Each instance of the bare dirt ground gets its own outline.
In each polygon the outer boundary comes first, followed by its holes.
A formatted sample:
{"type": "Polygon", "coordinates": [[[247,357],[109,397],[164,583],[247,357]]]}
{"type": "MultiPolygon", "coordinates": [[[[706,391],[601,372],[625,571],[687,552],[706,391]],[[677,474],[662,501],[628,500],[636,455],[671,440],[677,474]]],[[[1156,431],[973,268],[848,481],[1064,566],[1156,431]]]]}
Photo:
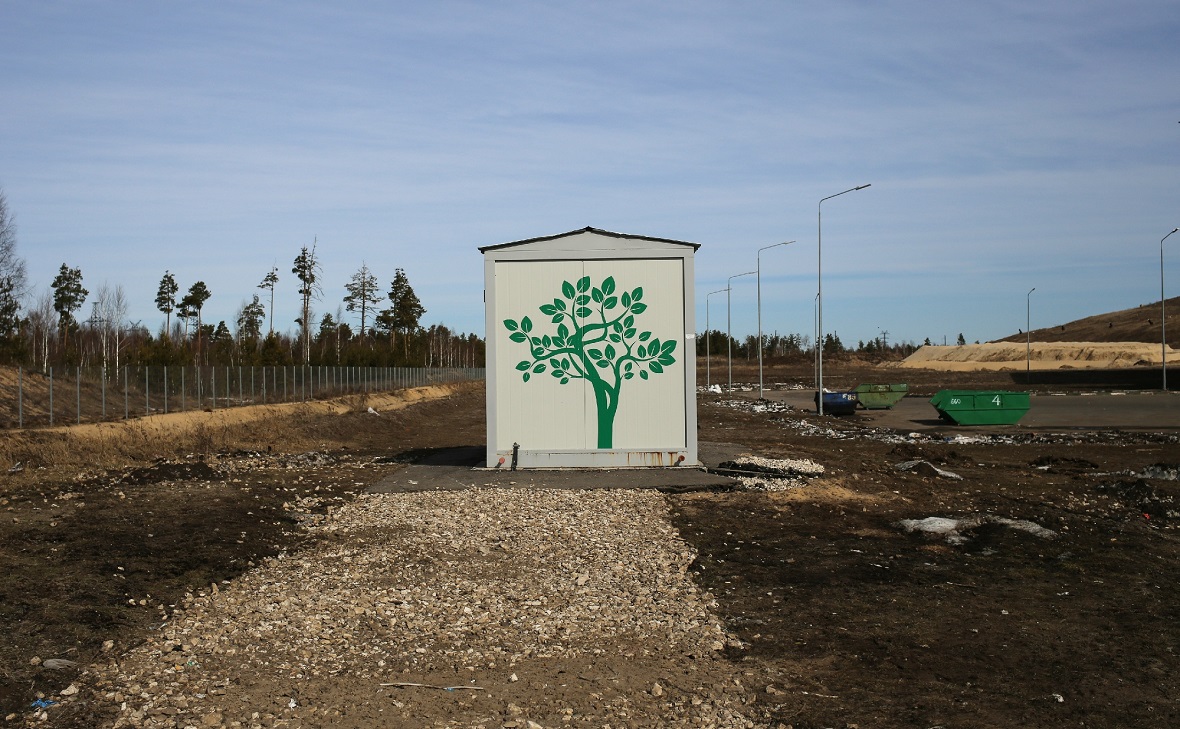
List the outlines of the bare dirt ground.
{"type": "MultiPolygon", "coordinates": [[[[535,684],[527,679],[484,696],[441,691],[415,696],[412,716],[373,713],[364,723],[338,704],[336,714],[284,714],[279,686],[255,685],[261,716],[240,726],[476,726],[530,726],[658,726],[661,707],[676,711],[694,682],[711,682],[700,695],[721,707],[705,725],[776,727],[1171,727],[1180,725],[1178,537],[1179,430],[1140,433],[1077,431],[1055,434],[999,428],[1002,437],[975,443],[884,433],[857,417],[819,420],[813,413],[761,411],[729,395],[701,395],[699,439],[768,458],[805,458],[825,466],[823,475],[781,492],[714,491],[663,495],[667,517],[693,557],[687,572],[730,637],[718,655],[670,655],[659,661],[635,644],[631,659],[549,659],[535,684]],[[896,464],[915,459],[930,465],[903,472],[896,464]],[[944,531],[906,530],[904,520],[944,531]]],[[[201,423],[159,433],[142,425],[132,436],[72,439],[66,434],[15,434],[4,441],[4,462],[24,469],[0,477],[0,714],[11,726],[110,727],[120,716],[120,703],[99,667],[134,663],[131,657],[217,585],[228,591],[280,555],[309,554],[324,547],[309,528],[409,461],[449,448],[484,443],[483,392],[477,387],[394,410],[392,401],[358,403],[333,411],[292,410],[216,427],[201,423]]],[[[994,373],[942,373],[906,371],[912,391],[993,385],[994,373]]],[[[824,378],[834,387],[898,379],[884,370],[833,363],[824,378]]],[[[231,718],[161,713],[132,726],[233,726],[231,718]]],[[[767,382],[809,383],[810,368],[771,368],[767,382]]],[[[486,559],[471,566],[473,577],[493,584],[504,577],[486,559]]],[[[734,378],[749,383],[757,370],[737,368],[734,378]]],[[[350,685],[346,698],[359,701],[364,688],[350,685]]]]}

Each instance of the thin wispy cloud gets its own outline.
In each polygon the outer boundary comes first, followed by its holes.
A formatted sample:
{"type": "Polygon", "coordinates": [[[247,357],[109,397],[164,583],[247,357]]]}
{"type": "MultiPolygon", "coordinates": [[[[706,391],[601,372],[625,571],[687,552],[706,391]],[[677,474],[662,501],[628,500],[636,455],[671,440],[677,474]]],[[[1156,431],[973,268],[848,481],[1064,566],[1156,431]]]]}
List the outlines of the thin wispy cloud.
{"type": "MultiPolygon", "coordinates": [[[[824,205],[825,323],[849,343],[888,329],[893,340],[965,335],[972,340],[1004,336],[1023,324],[1025,291],[1038,287],[1036,318],[1047,324],[1151,301],[1158,293],[1158,238],[1180,222],[1180,51],[1180,15],[1169,2],[1112,2],[844,3],[819,4],[606,2],[583,6],[535,2],[155,4],[11,3],[0,12],[0,95],[0,175],[34,282],[46,286],[62,261],[81,268],[86,282],[123,284],[137,318],[155,329],[154,291],[165,268],[185,285],[202,278],[213,292],[206,317],[229,320],[273,264],[287,272],[300,247],[318,239],[325,266],[321,312],[335,312],[348,278],[364,259],[384,280],[404,266],[433,320],[476,333],[482,330],[482,263],[475,247],[589,226],[699,242],[698,289],[716,290],[730,274],[752,268],[756,248],[783,240],[799,241],[764,258],[764,305],[772,330],[811,332],[819,198],[870,181],[873,187],[824,205]]],[[[752,287],[734,295],[734,329],[753,331],[752,287]]],[[[288,274],[277,288],[278,323],[296,315],[295,283],[288,274]]]]}

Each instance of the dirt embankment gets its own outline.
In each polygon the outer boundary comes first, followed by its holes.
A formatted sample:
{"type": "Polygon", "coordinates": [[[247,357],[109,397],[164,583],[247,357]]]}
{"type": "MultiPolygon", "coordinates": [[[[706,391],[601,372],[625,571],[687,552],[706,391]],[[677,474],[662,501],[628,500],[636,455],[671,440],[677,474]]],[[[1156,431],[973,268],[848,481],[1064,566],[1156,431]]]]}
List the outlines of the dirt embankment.
{"type": "Polygon", "coordinates": [[[224,450],[293,451],[325,447],[327,432],[321,429],[316,437],[309,438],[307,430],[299,426],[298,421],[317,420],[323,416],[398,410],[414,403],[443,397],[471,385],[452,384],[414,388],[388,393],[348,396],[332,400],[289,403],[208,411],[188,411],[118,421],[50,428],[0,431],[0,469],[27,474],[37,468],[116,467],[125,463],[224,450]]]}
{"type": "MultiPolygon", "coordinates": [[[[996,371],[1023,370],[1027,366],[1035,370],[1074,368],[1119,368],[1141,366],[1159,366],[1161,359],[1160,346],[1137,342],[1034,342],[1027,344],[1008,342],[994,342],[953,346],[923,346],[899,364],[898,367],[954,371],[996,371]]],[[[1169,347],[1168,354],[1169,362],[1180,361],[1180,355],[1169,347]]]]}

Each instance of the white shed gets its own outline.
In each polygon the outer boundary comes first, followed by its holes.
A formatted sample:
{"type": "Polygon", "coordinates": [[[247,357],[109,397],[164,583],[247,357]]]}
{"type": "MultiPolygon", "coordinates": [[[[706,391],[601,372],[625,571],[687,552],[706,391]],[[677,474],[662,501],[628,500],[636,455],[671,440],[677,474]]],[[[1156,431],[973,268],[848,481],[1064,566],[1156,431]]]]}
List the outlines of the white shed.
{"type": "Polygon", "coordinates": [[[694,254],[699,244],[587,228],[576,231],[480,248],[484,255],[487,356],[487,463],[489,467],[623,467],[697,465],[695,377],[694,254]]]}

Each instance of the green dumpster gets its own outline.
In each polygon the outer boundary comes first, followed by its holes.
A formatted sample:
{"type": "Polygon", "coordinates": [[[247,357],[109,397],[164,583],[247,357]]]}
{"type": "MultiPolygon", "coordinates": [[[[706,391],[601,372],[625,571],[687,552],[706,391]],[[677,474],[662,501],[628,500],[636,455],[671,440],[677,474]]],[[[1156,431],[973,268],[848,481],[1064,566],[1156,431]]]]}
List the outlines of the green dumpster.
{"type": "Polygon", "coordinates": [[[1017,423],[1027,412],[1030,407],[1029,393],[1023,392],[961,390],[942,390],[929,400],[941,417],[960,425],[1008,425],[1017,423]]]}
{"type": "Polygon", "coordinates": [[[859,403],[866,409],[890,409],[904,398],[908,390],[908,384],[879,384],[861,383],[852,391],[856,393],[859,403]]]}

